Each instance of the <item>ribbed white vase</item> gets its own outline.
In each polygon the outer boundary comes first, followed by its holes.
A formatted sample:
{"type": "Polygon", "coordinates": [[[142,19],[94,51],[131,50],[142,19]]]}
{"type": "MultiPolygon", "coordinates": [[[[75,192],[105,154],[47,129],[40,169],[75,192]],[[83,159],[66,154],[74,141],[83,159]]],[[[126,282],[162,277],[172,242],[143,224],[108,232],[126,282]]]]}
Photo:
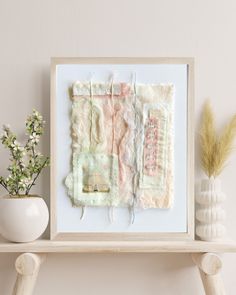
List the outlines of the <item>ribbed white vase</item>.
{"type": "Polygon", "coordinates": [[[225,199],[225,195],[221,189],[221,183],[219,179],[214,179],[212,176],[210,179],[206,179],[202,180],[201,185],[201,189],[200,193],[196,197],[196,201],[199,205],[199,207],[196,211],[196,218],[198,222],[196,228],[196,233],[198,237],[202,240],[209,241],[214,241],[221,240],[225,234],[225,227],[223,224],[225,217],[225,211],[221,208],[222,203],[225,199]]]}

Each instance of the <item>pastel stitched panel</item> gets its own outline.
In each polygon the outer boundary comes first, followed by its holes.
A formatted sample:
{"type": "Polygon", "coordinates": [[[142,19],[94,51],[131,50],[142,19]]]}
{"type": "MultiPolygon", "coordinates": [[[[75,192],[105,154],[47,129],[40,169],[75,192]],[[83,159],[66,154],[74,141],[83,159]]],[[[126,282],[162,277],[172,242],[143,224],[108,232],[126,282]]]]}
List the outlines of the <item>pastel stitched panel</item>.
{"type": "Polygon", "coordinates": [[[143,141],[140,151],[141,156],[139,160],[140,165],[139,168],[140,173],[139,184],[139,188],[137,193],[139,205],[138,206],[146,208],[168,208],[172,205],[173,197],[173,171],[174,167],[173,162],[173,146],[174,142],[173,137],[173,86],[155,85],[151,85],[147,86],[143,86],[139,89],[139,93],[145,103],[143,105],[143,129],[141,142],[143,141]]]}
{"type": "Polygon", "coordinates": [[[131,196],[132,191],[131,182],[126,179],[132,179],[132,165],[126,157],[129,154],[133,154],[132,149],[128,144],[129,137],[134,127],[132,118],[133,112],[129,103],[131,92],[130,86],[124,83],[114,84],[111,90],[111,84],[93,84],[76,82],[73,87],[71,122],[73,172],[66,178],[66,185],[73,204],[79,206],[128,206],[132,199],[131,196]]]}
{"type": "Polygon", "coordinates": [[[132,85],[125,83],[93,83],[74,82],[73,89],[71,119],[72,159],[72,171],[66,179],[66,184],[70,198],[74,206],[132,206],[144,208],[169,208],[173,200],[173,85],[158,85],[142,84],[132,85]]]}

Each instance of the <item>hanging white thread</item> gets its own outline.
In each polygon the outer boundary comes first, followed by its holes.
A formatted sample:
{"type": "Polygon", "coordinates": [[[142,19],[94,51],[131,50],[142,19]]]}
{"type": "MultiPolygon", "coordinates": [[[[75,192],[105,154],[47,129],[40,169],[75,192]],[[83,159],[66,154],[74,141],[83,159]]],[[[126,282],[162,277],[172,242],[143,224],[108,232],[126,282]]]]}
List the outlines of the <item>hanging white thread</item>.
{"type": "Polygon", "coordinates": [[[92,79],[93,75],[91,73],[90,80],[90,146],[89,150],[91,153],[91,147],[92,137],[93,121],[93,90],[92,79]]]}
{"type": "MultiPolygon", "coordinates": [[[[92,83],[92,79],[93,75],[94,74],[90,73],[90,80],[89,78],[90,82],[90,142],[89,151],[91,151],[92,134],[93,122],[93,91],[92,87],[93,87],[92,83]]],[[[81,207],[81,213],[80,220],[83,220],[85,215],[86,210],[86,206],[84,205],[82,206],[81,207]]]]}
{"type": "Polygon", "coordinates": [[[109,209],[108,213],[109,217],[109,220],[111,224],[114,222],[114,206],[110,206],[109,209]]]}
{"type": "Polygon", "coordinates": [[[132,80],[131,84],[133,84],[133,94],[134,92],[133,99],[133,107],[135,116],[134,120],[135,122],[135,126],[134,133],[135,131],[134,138],[134,150],[135,148],[134,157],[134,166],[133,185],[133,198],[132,203],[129,209],[130,217],[130,224],[133,224],[135,220],[135,206],[137,195],[136,197],[137,187],[138,168],[137,161],[137,151],[136,153],[137,145],[137,115],[138,115],[136,107],[137,100],[136,85],[136,72],[133,72],[132,75],[132,80]]]}
{"type": "MultiPolygon", "coordinates": [[[[113,173],[114,161],[113,163],[114,143],[115,136],[114,121],[114,107],[113,94],[114,88],[113,90],[114,77],[114,73],[112,73],[111,78],[111,82],[110,80],[111,86],[111,96],[112,114],[112,150],[111,152],[112,156],[111,169],[111,173],[113,173]]],[[[112,204],[111,204],[109,208],[109,213],[108,211],[110,223],[113,223],[114,221],[114,208],[112,204]]]]}
{"type": "Polygon", "coordinates": [[[85,215],[86,207],[87,206],[81,206],[81,213],[80,220],[83,220],[85,215]]]}
{"type": "Polygon", "coordinates": [[[135,213],[133,203],[131,207],[129,207],[130,220],[130,224],[133,224],[135,220],[135,213]]]}

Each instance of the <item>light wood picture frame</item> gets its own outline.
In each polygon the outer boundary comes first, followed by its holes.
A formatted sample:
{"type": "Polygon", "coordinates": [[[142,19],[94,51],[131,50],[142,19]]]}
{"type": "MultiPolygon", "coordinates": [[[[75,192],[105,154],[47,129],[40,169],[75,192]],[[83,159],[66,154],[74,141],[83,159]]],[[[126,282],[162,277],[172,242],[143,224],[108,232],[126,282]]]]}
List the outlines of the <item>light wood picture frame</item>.
{"type": "Polygon", "coordinates": [[[51,224],[50,236],[52,240],[99,240],[110,241],[133,240],[137,241],[170,240],[194,240],[194,234],[194,126],[194,58],[162,58],[157,57],[149,58],[108,58],[52,58],[51,63],[51,183],[51,214],[50,218],[51,224]],[[71,107],[70,92],[73,83],[78,80],[85,81],[92,73],[95,80],[103,80],[112,72],[117,74],[117,80],[123,80],[135,72],[137,83],[145,83],[150,80],[150,83],[173,83],[175,87],[174,115],[177,121],[174,139],[174,179],[176,175],[174,187],[174,204],[172,209],[148,209],[138,214],[144,214],[143,218],[145,225],[141,224],[140,219],[135,226],[120,224],[119,218],[125,215],[121,208],[115,212],[116,218],[114,224],[109,224],[108,219],[99,223],[104,213],[103,208],[88,209],[88,220],[80,220],[80,209],[73,207],[69,199],[64,183],[65,178],[71,165],[71,156],[70,119],[71,107]]]}

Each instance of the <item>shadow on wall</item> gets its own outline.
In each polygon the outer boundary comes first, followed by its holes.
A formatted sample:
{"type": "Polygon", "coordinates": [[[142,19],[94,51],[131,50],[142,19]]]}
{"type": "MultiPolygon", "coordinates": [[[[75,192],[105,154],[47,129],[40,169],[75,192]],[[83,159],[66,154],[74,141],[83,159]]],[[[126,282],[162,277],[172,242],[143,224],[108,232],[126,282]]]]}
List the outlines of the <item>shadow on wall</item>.
{"type": "MultiPolygon", "coordinates": [[[[40,100],[42,104],[41,107],[41,112],[46,122],[45,131],[42,142],[42,151],[44,155],[50,155],[50,68],[48,67],[44,67],[40,72],[40,85],[41,87],[40,100]]],[[[50,211],[50,167],[44,170],[41,176],[41,193],[48,206],[48,207],[50,211]]],[[[44,235],[45,237],[49,238],[50,234],[49,233],[49,225],[44,235]]]]}
{"type": "Polygon", "coordinates": [[[12,294],[13,287],[16,279],[15,262],[16,259],[18,255],[14,253],[13,252],[10,256],[9,254],[1,253],[0,256],[0,262],[1,260],[0,269],[1,273],[0,280],[0,294],[3,295],[8,295],[12,294]],[[7,259],[4,259],[6,256],[7,255],[7,259]]]}
{"type": "MultiPolygon", "coordinates": [[[[35,294],[41,294],[43,289],[38,286],[47,286],[47,290],[50,294],[54,294],[57,290],[61,290],[61,294],[70,288],[70,295],[77,295],[79,290],[83,293],[92,295],[99,294],[111,294],[115,295],[126,294],[134,294],[138,295],[149,294],[158,294],[158,290],[166,290],[165,295],[176,294],[186,294],[182,287],[185,283],[196,285],[196,280],[199,280],[199,289],[201,289],[201,284],[199,275],[197,270],[193,265],[191,258],[185,254],[90,254],[68,254],[50,254],[41,270],[40,275],[41,284],[37,283],[35,294]],[[57,275],[53,276],[49,275],[57,268],[57,275]],[[196,273],[193,275],[194,268],[196,273]],[[113,264],[111,269],[111,260],[113,264]]],[[[196,295],[203,294],[203,290],[193,290],[192,295],[196,295]]]]}

